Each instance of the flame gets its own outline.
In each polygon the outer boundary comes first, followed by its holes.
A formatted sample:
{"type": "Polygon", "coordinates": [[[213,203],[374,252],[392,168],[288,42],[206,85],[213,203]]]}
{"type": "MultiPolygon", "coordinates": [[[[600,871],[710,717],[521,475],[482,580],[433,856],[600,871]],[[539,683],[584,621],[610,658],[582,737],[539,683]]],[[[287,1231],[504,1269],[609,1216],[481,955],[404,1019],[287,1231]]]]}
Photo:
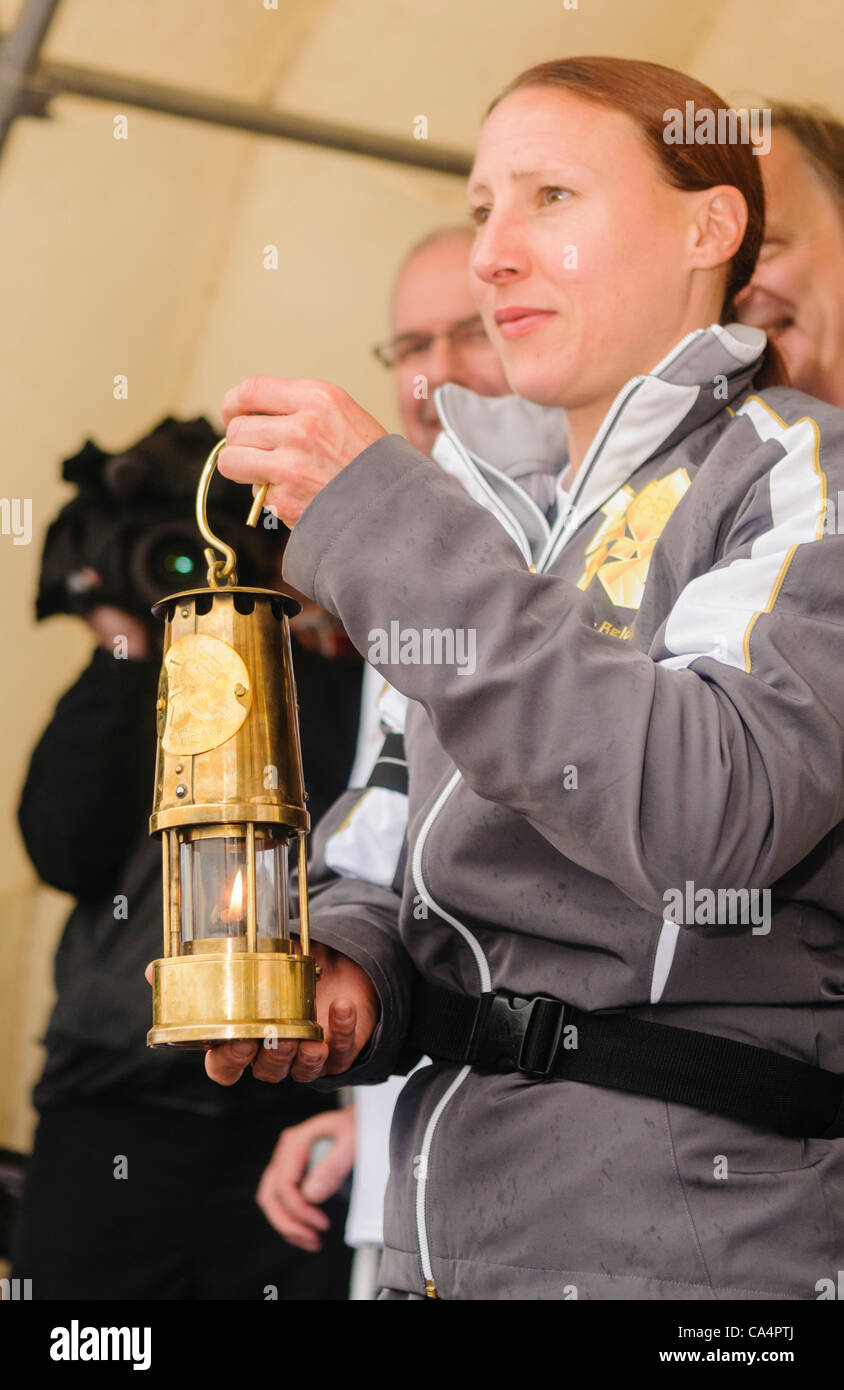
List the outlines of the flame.
{"type": "Polygon", "coordinates": [[[231,894],[229,908],[229,918],[233,920],[240,917],[242,912],[243,895],[242,872],[239,868],[235,878],[231,894]]]}

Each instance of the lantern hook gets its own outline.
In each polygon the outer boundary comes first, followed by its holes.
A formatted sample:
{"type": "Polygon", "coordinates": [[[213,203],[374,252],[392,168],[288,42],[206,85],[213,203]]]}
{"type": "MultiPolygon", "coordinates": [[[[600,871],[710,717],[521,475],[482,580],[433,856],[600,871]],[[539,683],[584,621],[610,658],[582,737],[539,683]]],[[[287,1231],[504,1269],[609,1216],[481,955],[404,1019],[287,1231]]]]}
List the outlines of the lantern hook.
{"type": "MultiPolygon", "coordinates": [[[[236,562],[237,558],[234,549],[211,531],[206,512],[207,494],[219,453],[226,445],[227,441],[225,437],[215,445],[204,465],[197,489],[195,514],[198,527],[203,539],[208,543],[204,553],[208,566],[207,581],[209,587],[237,586],[236,562]],[[223,558],[215,557],[214,550],[219,551],[223,558]]],[[[251,528],[256,525],[262,509],[269,484],[263,483],[254,498],[246,522],[251,528]]]]}

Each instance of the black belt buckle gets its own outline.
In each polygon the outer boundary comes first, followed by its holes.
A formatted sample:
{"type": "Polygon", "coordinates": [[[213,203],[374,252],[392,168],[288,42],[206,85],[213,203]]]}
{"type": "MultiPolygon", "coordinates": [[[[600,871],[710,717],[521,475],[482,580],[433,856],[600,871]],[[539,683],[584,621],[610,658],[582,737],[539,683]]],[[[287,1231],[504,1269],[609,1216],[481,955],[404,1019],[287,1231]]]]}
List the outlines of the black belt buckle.
{"type": "Polygon", "coordinates": [[[556,1056],[565,1018],[565,1004],[544,995],[531,998],[494,993],[484,1015],[480,1016],[477,1036],[473,1040],[471,1064],[478,1070],[501,1073],[516,1070],[532,1075],[548,1077],[556,1056]]]}

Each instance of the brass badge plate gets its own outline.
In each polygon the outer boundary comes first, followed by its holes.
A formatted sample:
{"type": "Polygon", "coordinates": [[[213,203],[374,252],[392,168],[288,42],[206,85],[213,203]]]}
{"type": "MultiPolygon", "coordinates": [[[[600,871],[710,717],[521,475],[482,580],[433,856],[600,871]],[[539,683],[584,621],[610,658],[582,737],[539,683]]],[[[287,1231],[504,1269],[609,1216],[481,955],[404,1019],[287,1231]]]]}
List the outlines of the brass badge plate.
{"type": "Polygon", "coordinates": [[[248,669],[237,651],[221,639],[205,634],[187,634],[174,641],[165,655],[160,678],[158,697],[159,735],[162,747],[169,754],[190,756],[208,751],[223,744],[235,734],[244,722],[251,706],[252,692],[248,669]]]}

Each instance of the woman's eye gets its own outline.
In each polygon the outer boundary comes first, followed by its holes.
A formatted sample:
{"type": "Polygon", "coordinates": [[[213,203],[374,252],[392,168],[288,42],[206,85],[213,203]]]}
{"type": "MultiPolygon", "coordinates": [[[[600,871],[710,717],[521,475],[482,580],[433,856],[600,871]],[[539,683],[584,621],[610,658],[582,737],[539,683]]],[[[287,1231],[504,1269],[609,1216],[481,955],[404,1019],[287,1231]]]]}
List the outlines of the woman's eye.
{"type": "Polygon", "coordinates": [[[542,191],[547,201],[562,201],[570,196],[570,190],[561,187],[553,186],[544,188],[542,191]]]}
{"type": "Polygon", "coordinates": [[[490,210],[488,206],[480,206],[470,210],[470,220],[477,226],[483,224],[488,218],[490,210]]]}

